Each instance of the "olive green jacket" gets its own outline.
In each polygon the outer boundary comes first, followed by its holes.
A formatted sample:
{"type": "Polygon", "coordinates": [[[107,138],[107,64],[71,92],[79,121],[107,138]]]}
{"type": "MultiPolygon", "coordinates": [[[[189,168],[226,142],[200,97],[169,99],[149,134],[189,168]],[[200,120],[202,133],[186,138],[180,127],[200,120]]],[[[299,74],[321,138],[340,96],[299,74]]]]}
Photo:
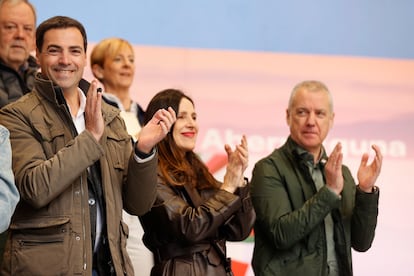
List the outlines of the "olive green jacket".
{"type": "Polygon", "coordinates": [[[344,187],[340,198],[325,186],[317,191],[305,161],[298,153],[296,143],[289,137],[287,141],[282,147],[256,163],[251,182],[251,195],[257,218],[254,228],[255,232],[255,243],[252,263],[255,275],[284,276],[306,275],[311,276],[327,276],[326,254],[327,256],[324,219],[331,212],[334,223],[334,237],[338,263],[342,275],[352,275],[352,268],[351,247],[358,251],[367,251],[373,242],[377,221],[379,192],[369,193],[364,193],[356,186],[353,178],[348,168],[343,166],[344,187]]]}
{"type": "MultiPolygon", "coordinates": [[[[150,161],[139,163],[135,160],[132,148],[131,137],[127,134],[124,123],[119,114],[119,110],[102,102],[102,111],[105,127],[102,139],[98,143],[87,129],[78,135],[77,134],[60,88],[54,87],[51,82],[37,77],[33,91],[0,110],[0,122],[9,129],[13,156],[13,169],[21,200],[18,204],[10,226],[10,234],[6,246],[1,275],[92,275],[92,251],[90,215],[88,201],[87,169],[97,161],[99,161],[103,194],[105,205],[106,224],[108,240],[116,275],[132,275],[132,266],[125,248],[128,230],[121,217],[123,208],[133,215],[142,215],[150,209],[155,199],[157,178],[156,172],[157,164],[157,156],[150,161]]],[[[87,92],[87,87],[82,90],[87,92]]]]}

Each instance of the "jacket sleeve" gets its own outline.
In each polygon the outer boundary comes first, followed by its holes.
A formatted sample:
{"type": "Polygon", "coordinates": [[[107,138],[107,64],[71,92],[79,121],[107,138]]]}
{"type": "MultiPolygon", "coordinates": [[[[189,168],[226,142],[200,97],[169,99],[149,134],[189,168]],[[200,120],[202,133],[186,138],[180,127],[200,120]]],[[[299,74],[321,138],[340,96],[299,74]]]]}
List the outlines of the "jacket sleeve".
{"type": "Polygon", "coordinates": [[[340,203],[339,197],[333,193],[328,188],[323,187],[314,195],[305,201],[303,194],[302,186],[299,179],[287,163],[280,160],[277,163],[269,157],[258,162],[253,170],[251,188],[252,200],[256,213],[256,223],[258,230],[262,234],[277,248],[282,249],[287,249],[294,245],[309,234],[316,226],[320,224],[329,212],[334,208],[338,207],[340,203]]]}
{"type": "Polygon", "coordinates": [[[49,117],[43,116],[43,110],[34,107],[29,115],[22,114],[18,109],[13,109],[14,105],[10,107],[4,108],[0,111],[0,122],[6,126],[10,131],[10,138],[12,147],[13,161],[13,170],[15,174],[16,184],[20,193],[21,199],[36,208],[41,208],[45,206],[62,193],[78,177],[90,166],[103,155],[104,151],[97,141],[94,138],[90,132],[85,131],[65,144],[65,131],[63,126],[49,125],[49,117]],[[52,145],[52,142],[60,148],[56,153],[52,145]]]}
{"type": "Polygon", "coordinates": [[[378,210],[379,190],[377,189],[372,193],[366,193],[357,188],[355,196],[355,205],[352,217],[351,226],[351,240],[352,246],[356,251],[363,252],[367,251],[371,246],[374,239],[376,226],[377,224],[378,210]]]}
{"type": "Polygon", "coordinates": [[[252,203],[249,190],[251,188],[247,185],[246,187],[238,188],[235,194],[240,197],[242,203],[242,207],[223,225],[220,230],[221,234],[226,240],[233,241],[240,241],[246,239],[250,234],[254,224],[256,216],[252,203]]]}
{"type": "Polygon", "coordinates": [[[17,203],[19,199],[19,194],[16,187],[14,183],[14,178],[13,173],[11,167],[11,160],[12,160],[10,143],[7,129],[0,126],[0,192],[0,233],[4,232],[8,228],[9,224],[17,203]]]}
{"type": "Polygon", "coordinates": [[[199,207],[195,208],[190,205],[177,193],[169,186],[159,182],[158,187],[156,204],[152,207],[151,214],[151,226],[152,230],[157,231],[157,237],[171,237],[184,243],[195,243],[216,237],[219,227],[223,225],[237,210],[241,208],[241,201],[239,197],[224,190],[218,190],[208,199],[202,203],[199,207]]]}
{"type": "Polygon", "coordinates": [[[126,184],[124,187],[123,194],[124,209],[130,214],[139,216],[143,215],[150,210],[156,198],[157,176],[157,153],[149,160],[138,163],[134,157],[134,150],[129,160],[128,172],[126,184]]]}

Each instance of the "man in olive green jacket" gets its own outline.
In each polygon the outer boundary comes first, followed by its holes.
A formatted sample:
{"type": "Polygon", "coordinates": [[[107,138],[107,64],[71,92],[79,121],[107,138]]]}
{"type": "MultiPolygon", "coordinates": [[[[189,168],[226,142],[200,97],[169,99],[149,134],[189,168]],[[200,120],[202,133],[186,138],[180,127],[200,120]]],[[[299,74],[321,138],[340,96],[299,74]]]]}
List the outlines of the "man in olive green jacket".
{"type": "Polygon", "coordinates": [[[97,88],[97,81],[93,81],[90,85],[81,79],[86,62],[86,32],[79,22],[68,17],[58,16],[49,19],[40,24],[36,32],[37,44],[37,56],[41,66],[41,73],[36,77],[33,91],[0,110],[0,122],[10,129],[13,158],[13,169],[21,200],[18,204],[10,226],[10,234],[7,241],[1,275],[133,275],[133,270],[126,249],[127,226],[123,224],[121,216],[123,208],[134,215],[142,215],[149,211],[155,198],[157,177],[156,172],[157,158],[154,146],[165,137],[175,120],[174,110],[159,110],[142,130],[138,141],[133,145],[117,109],[102,102],[102,97],[97,88]]]}
{"type": "Polygon", "coordinates": [[[299,84],[293,89],[287,111],[287,122],[290,128],[290,136],[285,144],[268,156],[257,162],[254,169],[251,184],[251,195],[257,218],[255,226],[255,244],[252,263],[255,275],[284,276],[304,275],[309,276],[349,276],[353,274],[352,269],[351,247],[360,252],[368,250],[373,242],[377,222],[379,190],[374,185],[382,166],[382,157],[378,146],[373,146],[376,156],[371,164],[367,165],[368,155],[364,153],[358,173],[359,186],[356,185],[349,169],[342,164],[342,155],[341,144],[338,143],[328,159],[322,144],[333,123],[334,114],[331,95],[326,86],[319,81],[306,81],[299,84]]]}

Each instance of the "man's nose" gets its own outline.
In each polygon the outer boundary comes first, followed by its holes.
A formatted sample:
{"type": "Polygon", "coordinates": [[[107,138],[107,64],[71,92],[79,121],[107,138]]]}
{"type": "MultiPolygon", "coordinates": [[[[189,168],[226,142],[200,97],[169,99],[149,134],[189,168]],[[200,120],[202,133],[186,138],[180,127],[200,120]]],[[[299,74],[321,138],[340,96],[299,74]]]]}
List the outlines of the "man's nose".
{"type": "Polygon", "coordinates": [[[69,54],[64,51],[60,54],[59,59],[59,63],[65,64],[69,64],[70,62],[69,54]]]}
{"type": "Polygon", "coordinates": [[[316,122],[316,114],[314,112],[310,112],[307,119],[307,123],[310,125],[314,125],[316,122]]]}
{"type": "Polygon", "coordinates": [[[25,34],[25,31],[24,26],[17,26],[15,32],[15,38],[23,38],[25,34]]]}

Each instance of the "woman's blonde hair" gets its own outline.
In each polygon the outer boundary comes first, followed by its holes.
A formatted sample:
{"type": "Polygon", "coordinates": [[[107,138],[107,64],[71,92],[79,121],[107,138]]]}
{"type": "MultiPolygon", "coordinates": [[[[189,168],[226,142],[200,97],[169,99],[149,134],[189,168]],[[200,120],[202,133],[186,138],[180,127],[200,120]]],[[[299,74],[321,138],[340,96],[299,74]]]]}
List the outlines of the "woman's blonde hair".
{"type": "MultiPolygon", "coordinates": [[[[133,48],[131,44],[127,41],[121,38],[111,37],[113,38],[108,38],[101,41],[94,47],[91,53],[90,58],[90,65],[91,67],[96,64],[103,68],[106,59],[110,58],[114,58],[123,48],[128,47],[133,53],[133,48]]],[[[97,78],[95,74],[93,75],[97,78]]]]}

